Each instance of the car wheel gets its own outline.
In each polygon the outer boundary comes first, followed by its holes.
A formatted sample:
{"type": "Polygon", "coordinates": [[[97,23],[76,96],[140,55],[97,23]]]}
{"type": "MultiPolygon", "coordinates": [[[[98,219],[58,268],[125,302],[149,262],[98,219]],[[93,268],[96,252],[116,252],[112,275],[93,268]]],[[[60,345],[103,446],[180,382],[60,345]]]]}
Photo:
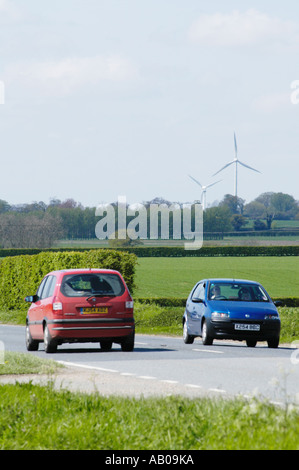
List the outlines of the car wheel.
{"type": "Polygon", "coordinates": [[[101,350],[104,351],[109,351],[113,348],[112,347],[113,342],[111,341],[101,341],[100,344],[101,350]]]}
{"type": "Polygon", "coordinates": [[[57,342],[51,337],[47,324],[46,324],[44,328],[44,344],[45,352],[48,353],[55,353],[57,349],[57,342]]]}
{"type": "Polygon", "coordinates": [[[122,351],[129,352],[133,351],[134,349],[134,344],[135,334],[133,331],[133,333],[125,338],[121,343],[121,347],[122,351]]]}
{"type": "Polygon", "coordinates": [[[270,348],[278,348],[280,339],[279,337],[277,338],[273,338],[267,341],[269,349],[270,348]]]}
{"type": "Polygon", "coordinates": [[[212,337],[208,335],[208,330],[206,321],[204,321],[202,327],[202,341],[204,345],[212,345],[213,343],[213,339],[212,337]]]}
{"type": "Polygon", "coordinates": [[[30,332],[30,329],[28,324],[26,324],[25,337],[26,347],[28,351],[37,351],[39,346],[39,342],[38,341],[33,339],[30,332]]]}
{"type": "Polygon", "coordinates": [[[247,347],[255,347],[257,343],[257,342],[256,340],[248,339],[250,340],[246,340],[247,347]]]}
{"type": "Polygon", "coordinates": [[[194,337],[188,334],[187,322],[185,320],[183,327],[183,340],[185,344],[193,344],[194,340],[194,337]]]}

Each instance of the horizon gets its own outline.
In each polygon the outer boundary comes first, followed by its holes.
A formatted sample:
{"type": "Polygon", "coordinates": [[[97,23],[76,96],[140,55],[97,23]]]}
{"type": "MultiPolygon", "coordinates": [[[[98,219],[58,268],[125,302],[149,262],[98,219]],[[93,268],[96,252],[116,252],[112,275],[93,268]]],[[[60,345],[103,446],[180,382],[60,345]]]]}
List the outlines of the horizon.
{"type": "MultiPolygon", "coordinates": [[[[7,203],[10,207],[14,207],[31,206],[29,205],[44,203],[48,208],[51,204],[51,201],[57,201],[57,205],[64,204],[68,202],[72,202],[76,203],[76,207],[82,206],[84,208],[96,208],[100,205],[105,204],[118,205],[118,198],[112,201],[103,201],[99,202],[96,206],[86,206],[80,202],[71,197],[67,197],[66,199],[62,200],[57,198],[50,199],[48,203],[42,200],[12,204],[8,201],[0,200],[7,203]]],[[[164,201],[161,203],[178,204],[192,204],[197,203],[201,204],[199,200],[189,201],[171,201],[166,199],[162,196],[156,196],[149,200],[133,201],[135,202],[126,201],[126,205],[142,204],[155,203],[159,200],[164,201]]],[[[262,193],[255,197],[255,198],[248,202],[245,199],[244,206],[253,202],[258,198],[264,194],[279,194],[288,195],[294,198],[295,202],[299,204],[299,200],[296,200],[293,195],[288,193],[284,193],[280,191],[276,192],[272,191],[268,191],[267,193],[262,193]]],[[[213,201],[213,203],[208,203],[207,209],[218,206],[224,200],[226,196],[230,196],[234,198],[235,196],[232,194],[226,193],[221,201],[213,201]]],[[[244,199],[239,196],[236,197],[239,199],[244,199]]]]}

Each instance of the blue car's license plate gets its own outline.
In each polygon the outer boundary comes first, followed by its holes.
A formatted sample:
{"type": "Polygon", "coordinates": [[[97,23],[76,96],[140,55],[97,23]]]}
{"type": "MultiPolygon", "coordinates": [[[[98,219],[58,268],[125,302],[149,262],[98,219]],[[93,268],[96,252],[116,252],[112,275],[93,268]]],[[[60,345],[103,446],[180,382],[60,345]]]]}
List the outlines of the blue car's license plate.
{"type": "Polygon", "coordinates": [[[260,331],[260,325],[256,324],[244,324],[239,323],[235,324],[235,330],[250,331],[260,331]]]}

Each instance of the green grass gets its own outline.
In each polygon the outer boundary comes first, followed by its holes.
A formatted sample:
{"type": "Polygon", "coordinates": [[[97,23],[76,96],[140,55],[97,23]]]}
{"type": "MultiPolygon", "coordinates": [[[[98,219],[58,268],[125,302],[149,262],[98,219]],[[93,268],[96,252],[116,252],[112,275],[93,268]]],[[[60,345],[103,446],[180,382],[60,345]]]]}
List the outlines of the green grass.
{"type": "Polygon", "coordinates": [[[134,305],[134,314],[136,325],[136,332],[140,334],[149,334],[178,336],[182,335],[182,318],[184,311],[184,309],[180,307],[163,307],[153,304],[150,305],[146,304],[142,304],[137,301],[134,305]]]}
{"type": "Polygon", "coordinates": [[[161,297],[176,297],[187,298],[194,284],[201,279],[215,277],[239,278],[253,280],[261,283],[272,297],[297,297],[299,292],[298,257],[212,257],[210,258],[139,258],[136,270],[136,288],[133,295],[137,298],[148,297],[156,298],[161,297]]]}
{"type": "Polygon", "coordinates": [[[292,308],[282,307],[278,309],[281,319],[281,336],[280,343],[291,343],[299,340],[299,308],[292,308]]]}
{"type": "Polygon", "coordinates": [[[6,324],[21,325],[25,325],[27,310],[11,310],[9,311],[0,311],[0,323],[6,324]]]}
{"type": "Polygon", "coordinates": [[[256,401],[234,400],[190,399],[175,397],[143,399],[102,397],[97,394],[92,395],[75,393],[62,390],[56,391],[50,386],[42,387],[31,384],[0,385],[0,449],[5,450],[33,449],[114,450],[184,450],[217,449],[299,449],[298,437],[299,433],[299,412],[289,408],[279,409],[269,404],[256,401]]]}
{"type": "Polygon", "coordinates": [[[2,354],[0,358],[5,360],[0,365],[0,375],[23,374],[46,374],[50,375],[55,373],[58,369],[62,367],[61,365],[54,361],[40,358],[33,355],[19,353],[15,352],[5,351],[3,359],[2,354]]]}

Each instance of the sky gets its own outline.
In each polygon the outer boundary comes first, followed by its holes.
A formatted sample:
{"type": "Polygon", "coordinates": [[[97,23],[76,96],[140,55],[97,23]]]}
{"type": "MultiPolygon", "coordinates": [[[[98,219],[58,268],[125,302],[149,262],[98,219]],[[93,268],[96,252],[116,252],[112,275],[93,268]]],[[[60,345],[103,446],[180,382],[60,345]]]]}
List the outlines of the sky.
{"type": "Polygon", "coordinates": [[[217,171],[235,158],[234,131],[237,135],[238,159],[261,172],[259,174],[241,166],[238,175],[238,195],[248,203],[263,193],[270,191],[287,193],[299,200],[298,168],[299,142],[299,105],[294,94],[299,83],[299,3],[294,0],[224,1],[210,0],[50,0],[0,0],[0,91],[0,135],[1,175],[0,198],[14,204],[72,198],[86,206],[92,207],[104,202],[110,203],[125,195],[129,203],[148,201],[158,196],[171,201],[192,202],[201,198],[201,188],[187,176],[192,176],[204,185],[222,180],[207,191],[207,205],[222,201],[224,194],[234,194],[234,171],[232,165],[213,177],[217,171]]]}

